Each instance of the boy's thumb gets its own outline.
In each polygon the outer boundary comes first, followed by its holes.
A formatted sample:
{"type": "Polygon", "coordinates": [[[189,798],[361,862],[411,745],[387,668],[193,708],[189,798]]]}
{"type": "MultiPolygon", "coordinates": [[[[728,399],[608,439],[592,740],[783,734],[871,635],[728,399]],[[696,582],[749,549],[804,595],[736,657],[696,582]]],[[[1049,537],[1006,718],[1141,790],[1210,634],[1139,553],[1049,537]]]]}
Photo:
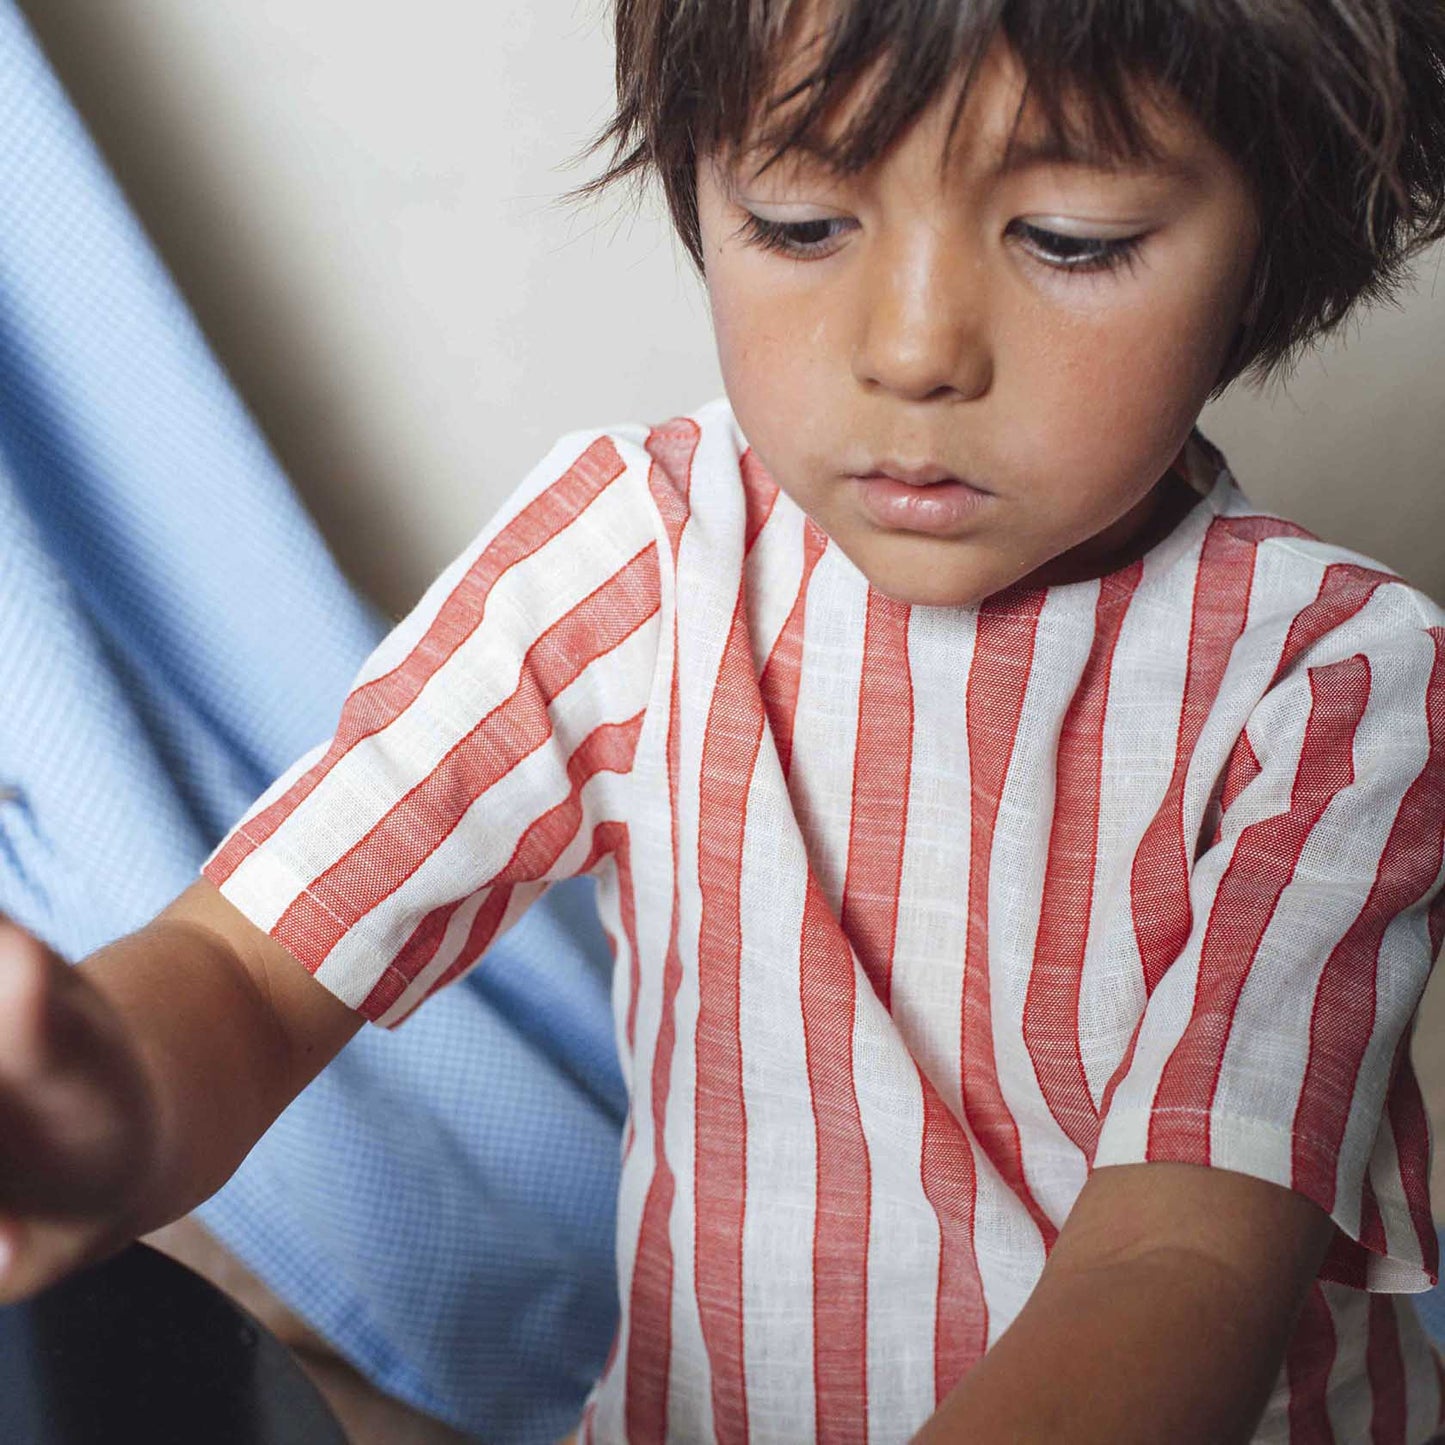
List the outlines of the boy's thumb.
{"type": "Polygon", "coordinates": [[[39,940],[0,915],[0,1078],[14,1080],[29,1077],[45,1065],[46,1017],[59,961],[39,940]]]}

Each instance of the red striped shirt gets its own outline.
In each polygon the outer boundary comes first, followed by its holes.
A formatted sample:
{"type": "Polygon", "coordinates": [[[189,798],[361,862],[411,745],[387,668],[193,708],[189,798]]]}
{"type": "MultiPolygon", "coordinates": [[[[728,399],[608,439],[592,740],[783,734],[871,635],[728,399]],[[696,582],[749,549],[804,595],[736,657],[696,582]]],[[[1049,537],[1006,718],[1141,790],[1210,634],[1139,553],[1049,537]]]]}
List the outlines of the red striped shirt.
{"type": "Polygon", "coordinates": [[[1188,453],[1202,500],[1145,558],[1109,578],[998,598],[978,609],[910,608],[881,596],[770,481],[722,404],[650,432],[628,429],[564,442],[368,664],[328,746],[278,782],[208,864],[209,877],[344,1000],[389,1024],[468,968],[549,880],[591,870],[622,974],[616,997],[632,1097],[618,1213],[623,1322],[584,1424],[590,1440],[889,1441],[906,1439],[1019,1312],[1091,1167],[1161,1158],[1239,1170],[1303,1192],[1331,1213],[1339,1229],[1256,1438],[1425,1441],[1441,1415],[1441,1377],[1403,1293],[1426,1286],[1437,1267],[1426,1189],[1427,1129],[1403,1040],[1428,969],[1445,853],[1445,614],[1390,575],[1251,508],[1202,443],[1188,453]]]}

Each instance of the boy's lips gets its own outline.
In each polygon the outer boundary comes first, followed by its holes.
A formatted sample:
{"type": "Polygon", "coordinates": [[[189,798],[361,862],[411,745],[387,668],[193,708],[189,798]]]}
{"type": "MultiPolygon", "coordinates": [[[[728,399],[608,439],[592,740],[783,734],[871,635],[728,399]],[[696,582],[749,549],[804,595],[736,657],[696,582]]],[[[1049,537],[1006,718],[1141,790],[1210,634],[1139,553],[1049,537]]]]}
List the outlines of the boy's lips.
{"type": "Polygon", "coordinates": [[[929,465],[909,466],[884,462],[852,475],[858,486],[862,509],[874,524],[885,529],[949,536],[966,529],[993,494],[939,467],[929,465]]]}

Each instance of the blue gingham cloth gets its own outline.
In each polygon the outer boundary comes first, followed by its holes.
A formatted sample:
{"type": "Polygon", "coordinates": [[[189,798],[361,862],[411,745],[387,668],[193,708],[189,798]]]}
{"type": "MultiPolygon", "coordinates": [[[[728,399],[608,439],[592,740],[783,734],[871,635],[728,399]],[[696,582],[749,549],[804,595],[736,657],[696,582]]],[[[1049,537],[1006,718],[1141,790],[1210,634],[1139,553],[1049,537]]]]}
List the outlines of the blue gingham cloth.
{"type": "MultiPolygon", "coordinates": [[[[0,2],[0,908],[74,958],[144,921],[181,890],[231,821],[292,760],[328,734],[351,676],[382,630],[340,577],[60,91],[12,0],[0,2]]],[[[551,1441],[571,1425],[609,1344],[616,1313],[612,1268],[613,1195],[624,1097],[610,1028],[607,949],[590,907],[590,884],[555,889],[468,980],[444,993],[394,1036],[367,1029],[292,1108],[203,1215],[210,1228],[381,1387],[492,1442],[551,1441]]]]}

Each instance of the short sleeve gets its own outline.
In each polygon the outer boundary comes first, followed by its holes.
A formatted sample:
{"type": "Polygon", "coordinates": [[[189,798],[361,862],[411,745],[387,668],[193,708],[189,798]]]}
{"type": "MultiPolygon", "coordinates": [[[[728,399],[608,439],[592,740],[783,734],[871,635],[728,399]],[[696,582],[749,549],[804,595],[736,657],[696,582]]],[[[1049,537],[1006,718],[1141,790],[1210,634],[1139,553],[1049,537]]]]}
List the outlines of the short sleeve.
{"type": "Polygon", "coordinates": [[[463,974],[549,882],[595,867],[599,825],[617,815],[647,712],[657,664],[659,600],[658,525],[646,483],[646,451],[620,436],[565,439],[366,662],[343,707],[334,737],[275,782],[210,858],[202,871],[244,914],[281,943],[332,992],[373,1021],[394,1025],[429,994],[463,974]]]}
{"type": "Polygon", "coordinates": [[[1445,630],[1422,622],[1412,600],[1408,626],[1397,604],[1380,608],[1390,620],[1314,648],[1263,695],[1234,751],[1191,882],[1191,927],[1187,945],[1159,979],[1106,1101],[1095,1165],[1164,1160],[1222,1167],[1262,1178],[1302,1193],[1329,1213],[1338,1229],[1323,1277],[1360,1288],[1405,1292],[1424,1290],[1437,1278],[1438,1252],[1428,1198],[1429,1132],[1408,1052],[1414,1015],[1440,942],[1442,858],[1445,853],[1445,630]]]}

